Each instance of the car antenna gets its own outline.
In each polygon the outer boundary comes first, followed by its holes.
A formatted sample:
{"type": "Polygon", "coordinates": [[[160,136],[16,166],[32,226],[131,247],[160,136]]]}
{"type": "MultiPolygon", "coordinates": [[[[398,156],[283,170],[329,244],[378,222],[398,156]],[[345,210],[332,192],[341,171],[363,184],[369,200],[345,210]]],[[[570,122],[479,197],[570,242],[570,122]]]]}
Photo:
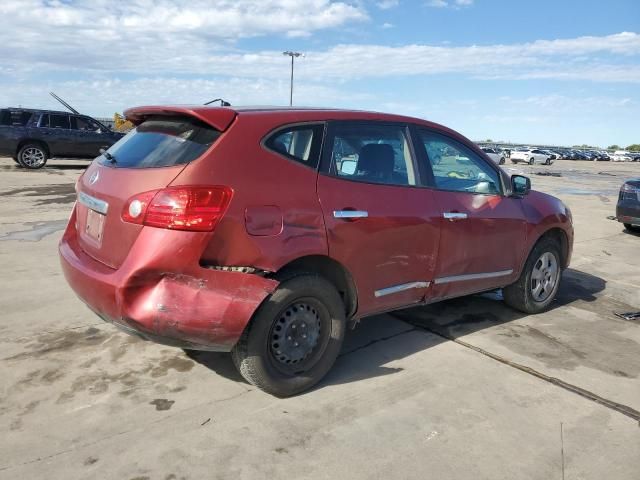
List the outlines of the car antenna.
{"type": "Polygon", "coordinates": [[[72,107],[65,101],[58,96],[53,92],[50,92],[50,95],[58,101],[64,106],[72,112],[72,113],[77,114],[79,115],[80,113],[72,107]]]}
{"type": "Polygon", "coordinates": [[[212,103],[217,102],[219,101],[221,107],[226,107],[231,106],[231,104],[221,98],[217,98],[208,102],[204,103],[204,105],[208,105],[212,103]]]}

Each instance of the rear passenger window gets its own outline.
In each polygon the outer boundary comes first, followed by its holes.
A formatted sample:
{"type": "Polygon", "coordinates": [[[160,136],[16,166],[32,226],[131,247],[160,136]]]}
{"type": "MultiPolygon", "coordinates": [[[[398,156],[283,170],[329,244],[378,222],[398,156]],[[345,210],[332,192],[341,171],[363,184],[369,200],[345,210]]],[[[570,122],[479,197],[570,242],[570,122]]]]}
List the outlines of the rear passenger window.
{"type": "Polygon", "coordinates": [[[363,182],[396,185],[416,185],[416,179],[405,126],[372,124],[336,124],[332,141],[331,164],[331,173],[341,178],[363,182]]]}
{"type": "Polygon", "coordinates": [[[70,125],[69,116],[67,115],[50,114],[50,128],[70,129],[70,125]]]}
{"type": "Polygon", "coordinates": [[[312,168],[316,168],[318,164],[321,139],[324,127],[323,125],[299,125],[301,126],[286,127],[272,134],[265,142],[265,146],[271,150],[312,168]]]}

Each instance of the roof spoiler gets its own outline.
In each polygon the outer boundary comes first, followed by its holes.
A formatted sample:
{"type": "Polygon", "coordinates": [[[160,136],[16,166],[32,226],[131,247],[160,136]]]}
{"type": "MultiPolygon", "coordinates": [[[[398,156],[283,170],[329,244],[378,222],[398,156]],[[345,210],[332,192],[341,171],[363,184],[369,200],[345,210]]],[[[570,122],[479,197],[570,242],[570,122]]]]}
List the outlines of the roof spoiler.
{"type": "Polygon", "coordinates": [[[171,116],[180,115],[193,117],[213,127],[219,131],[225,131],[231,124],[237,115],[236,111],[230,108],[216,108],[200,106],[141,106],[125,110],[124,114],[126,119],[137,125],[143,122],[145,118],[151,115],[162,115],[171,116]]]}

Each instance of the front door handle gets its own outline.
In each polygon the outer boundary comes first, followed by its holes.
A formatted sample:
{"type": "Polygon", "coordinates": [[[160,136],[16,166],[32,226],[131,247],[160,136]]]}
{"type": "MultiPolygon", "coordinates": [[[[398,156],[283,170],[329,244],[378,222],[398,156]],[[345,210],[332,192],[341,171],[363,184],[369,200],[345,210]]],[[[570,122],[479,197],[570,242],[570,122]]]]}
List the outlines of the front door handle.
{"type": "Polygon", "coordinates": [[[443,212],[443,217],[448,220],[453,222],[458,220],[467,219],[468,217],[469,216],[465,213],[455,212],[445,212],[444,214],[443,212]]]}
{"type": "Polygon", "coordinates": [[[359,210],[337,210],[333,212],[334,218],[339,219],[349,219],[364,218],[368,217],[368,212],[359,210]]]}

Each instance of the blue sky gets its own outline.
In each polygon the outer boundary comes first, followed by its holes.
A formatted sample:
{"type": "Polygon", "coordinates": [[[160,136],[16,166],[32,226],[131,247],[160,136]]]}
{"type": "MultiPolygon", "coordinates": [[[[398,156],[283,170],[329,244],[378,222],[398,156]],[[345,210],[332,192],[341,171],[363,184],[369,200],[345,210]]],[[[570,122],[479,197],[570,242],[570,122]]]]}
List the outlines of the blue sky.
{"type": "Polygon", "coordinates": [[[0,59],[0,106],[58,107],[46,92],[53,90],[83,112],[106,117],[133,105],[163,103],[199,103],[221,96],[235,104],[287,104],[289,91],[289,63],[282,50],[304,51],[305,57],[297,60],[294,104],[380,110],[426,118],[454,128],[470,138],[567,145],[586,143],[600,145],[640,143],[640,2],[636,0],[585,1],[409,0],[334,1],[328,0],[133,0],[116,3],[109,0],[3,0],[0,4],[0,59]]]}

